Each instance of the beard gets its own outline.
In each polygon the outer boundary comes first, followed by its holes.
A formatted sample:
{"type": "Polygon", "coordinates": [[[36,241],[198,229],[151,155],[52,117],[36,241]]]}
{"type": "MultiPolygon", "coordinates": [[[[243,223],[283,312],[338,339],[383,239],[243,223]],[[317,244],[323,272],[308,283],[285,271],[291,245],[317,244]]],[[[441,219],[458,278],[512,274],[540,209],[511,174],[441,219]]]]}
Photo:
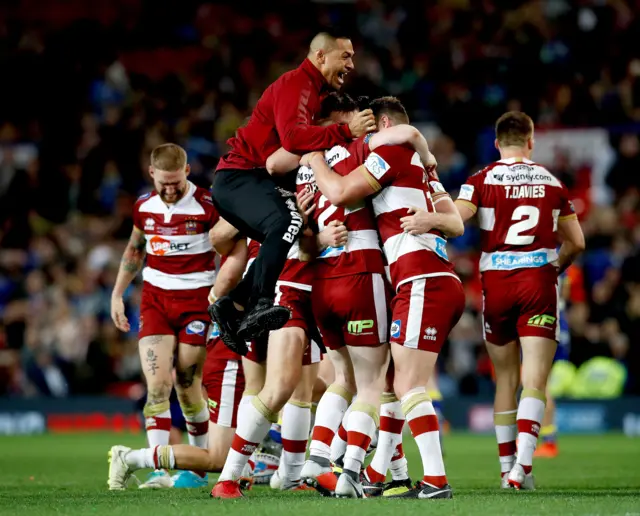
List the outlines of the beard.
{"type": "Polygon", "coordinates": [[[160,190],[159,194],[164,203],[175,203],[179,201],[183,197],[184,193],[184,189],[175,189],[174,193],[168,195],[165,190],[160,190]]]}

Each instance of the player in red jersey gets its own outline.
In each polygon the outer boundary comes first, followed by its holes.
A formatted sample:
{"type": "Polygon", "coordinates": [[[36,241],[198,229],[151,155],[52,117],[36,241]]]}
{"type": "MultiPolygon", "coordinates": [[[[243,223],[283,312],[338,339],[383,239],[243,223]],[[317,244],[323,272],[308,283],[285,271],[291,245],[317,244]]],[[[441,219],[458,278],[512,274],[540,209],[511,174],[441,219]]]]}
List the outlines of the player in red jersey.
{"type": "MultiPolygon", "coordinates": [[[[336,480],[330,465],[331,443],[358,386],[358,401],[351,406],[348,419],[352,421],[352,429],[346,432],[345,449],[350,435],[353,442],[343,460],[346,471],[342,486],[334,493],[345,496],[362,496],[363,492],[357,481],[368,444],[375,435],[378,408],[388,361],[388,305],[384,279],[384,265],[374,218],[368,206],[362,201],[347,208],[331,205],[325,196],[317,191],[313,218],[318,230],[332,234],[338,238],[347,237],[347,242],[318,242],[322,251],[316,263],[316,277],[312,294],[314,314],[335,366],[337,378],[319,403],[309,457],[302,474],[306,482],[323,493],[333,493],[336,488],[336,480]],[[348,479],[356,481],[353,486],[348,479]]],[[[370,150],[384,144],[414,142],[426,158],[430,156],[426,142],[420,133],[413,127],[405,125],[383,133],[368,135],[344,146],[337,145],[325,152],[326,161],[339,173],[346,174],[364,161],[370,150]]],[[[323,111],[334,116],[341,113],[345,122],[357,112],[357,104],[347,95],[332,95],[323,102],[323,111]]],[[[315,190],[312,170],[302,166],[298,172],[298,184],[308,183],[315,190]]],[[[268,161],[273,171],[279,171],[278,167],[268,161]]]]}
{"type": "MultiPolygon", "coordinates": [[[[123,447],[112,447],[109,483],[111,489],[124,489],[128,478],[135,471],[142,468],[157,468],[193,471],[215,472],[221,470],[231,445],[236,428],[238,408],[244,387],[244,379],[240,356],[232,352],[221,342],[216,324],[211,329],[207,346],[207,354],[203,369],[203,384],[208,394],[208,446],[204,448],[186,444],[164,445],[134,450],[123,447]]],[[[211,294],[218,296],[226,294],[234,285],[246,262],[246,243],[240,240],[223,259],[216,278],[216,284],[211,290],[211,294]]]]}
{"type": "Polygon", "coordinates": [[[283,192],[265,170],[266,159],[281,146],[293,153],[301,153],[348,141],[369,131],[375,125],[371,112],[363,112],[348,125],[343,124],[320,128],[312,122],[320,107],[321,99],[329,88],[338,90],[343,86],[345,75],[354,69],[352,42],[343,34],[323,32],[316,35],[310,45],[307,57],[298,68],[284,74],[268,87],[258,101],[248,121],[228,143],[231,149],[218,163],[211,190],[216,206],[224,217],[245,235],[264,243],[253,267],[229,296],[217,300],[211,311],[214,318],[220,325],[223,341],[241,354],[246,352],[244,340],[250,340],[267,330],[278,329],[290,318],[286,308],[273,306],[274,288],[291,246],[298,239],[303,223],[292,198],[283,192]]]}
{"type": "MultiPolygon", "coordinates": [[[[439,444],[437,416],[425,387],[433,370],[438,354],[448,334],[464,310],[464,294],[460,281],[446,255],[446,236],[457,236],[463,232],[462,220],[439,182],[432,180],[415,150],[408,146],[381,146],[367,158],[364,164],[344,177],[331,171],[321,154],[314,153],[306,158],[313,169],[320,190],[335,205],[348,205],[370,196],[390,271],[391,280],[396,293],[392,303],[391,349],[395,371],[394,388],[402,403],[403,412],[420,449],[424,470],[424,477],[415,488],[399,496],[419,498],[452,498],[452,492],[447,482],[439,444]],[[403,219],[413,211],[428,212],[431,226],[425,234],[413,235],[403,229],[403,219]],[[438,213],[434,208],[434,202],[438,202],[438,213]]],[[[372,102],[371,106],[378,122],[379,130],[408,121],[406,110],[396,98],[384,97],[372,102]]]]}
{"type": "Polygon", "coordinates": [[[545,168],[531,161],[534,144],[532,119],[522,112],[508,112],[497,120],[495,145],[502,158],[471,177],[461,188],[456,204],[464,221],[477,214],[480,228],[482,253],[480,261],[484,295],[484,330],[487,349],[495,367],[496,389],[494,416],[503,479],[502,486],[533,490],[532,461],[545,408],[545,388],[556,350],[558,337],[558,271],[563,272],[585,247],[584,237],[565,186],[545,168]],[[519,404],[515,401],[521,378],[523,389],[519,404]],[[559,239],[562,243],[559,253],[555,250],[559,239]],[[522,353],[522,372],[519,366],[522,353]],[[516,437],[520,441],[516,451],[516,437]]]}
{"type": "MultiPolygon", "coordinates": [[[[148,391],[144,412],[148,439],[151,449],[168,444],[171,424],[169,398],[172,387],[172,371],[175,365],[178,398],[186,420],[190,443],[206,449],[209,413],[202,395],[202,371],[208,327],[207,296],[215,277],[214,251],[207,235],[219,218],[208,192],[188,181],[189,168],[185,151],[175,144],[164,144],[152,150],[149,172],[154,184],[154,191],[139,198],[134,207],[134,227],[122,260],[112,295],[111,314],[115,324],[123,333],[131,330],[124,311],[123,294],[142,267],[146,255],[140,312],[139,351],[148,391]]],[[[171,487],[173,482],[166,471],[158,468],[142,487],[171,487]]],[[[206,477],[193,474],[191,484],[206,483],[206,477]]],[[[117,481],[111,489],[121,488],[117,481]]]]}

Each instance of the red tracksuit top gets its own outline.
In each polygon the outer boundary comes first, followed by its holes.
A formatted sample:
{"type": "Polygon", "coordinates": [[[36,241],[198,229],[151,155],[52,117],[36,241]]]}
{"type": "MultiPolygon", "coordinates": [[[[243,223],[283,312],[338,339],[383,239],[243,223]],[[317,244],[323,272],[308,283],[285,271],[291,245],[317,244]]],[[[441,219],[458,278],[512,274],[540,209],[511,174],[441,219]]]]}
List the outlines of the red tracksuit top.
{"type": "Polygon", "coordinates": [[[284,74],[267,88],[257,103],[247,124],[237,130],[236,136],[229,139],[227,143],[232,149],[220,159],[217,169],[241,169],[264,168],[269,155],[281,147],[292,153],[301,154],[306,152],[328,148],[340,143],[351,140],[352,136],[347,124],[336,124],[326,127],[313,126],[315,115],[319,112],[324,89],[327,84],[321,72],[306,58],[299,67],[284,74]]]}

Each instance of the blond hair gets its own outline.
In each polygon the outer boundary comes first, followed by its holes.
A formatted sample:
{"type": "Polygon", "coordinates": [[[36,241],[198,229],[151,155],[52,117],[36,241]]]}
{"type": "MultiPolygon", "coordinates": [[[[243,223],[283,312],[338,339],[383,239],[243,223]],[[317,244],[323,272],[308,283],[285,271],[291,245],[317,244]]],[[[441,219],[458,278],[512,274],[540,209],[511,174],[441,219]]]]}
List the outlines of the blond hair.
{"type": "Polygon", "coordinates": [[[187,155],[184,149],[179,145],[171,143],[168,143],[158,146],[152,150],[150,158],[150,163],[153,168],[157,170],[168,171],[172,172],[183,169],[187,163],[187,155]]]}

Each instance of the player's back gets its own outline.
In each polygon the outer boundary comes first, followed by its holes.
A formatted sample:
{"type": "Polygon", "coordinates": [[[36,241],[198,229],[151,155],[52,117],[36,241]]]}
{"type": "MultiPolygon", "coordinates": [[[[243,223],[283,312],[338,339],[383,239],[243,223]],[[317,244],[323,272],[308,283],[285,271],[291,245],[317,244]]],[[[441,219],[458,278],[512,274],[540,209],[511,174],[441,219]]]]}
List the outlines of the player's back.
{"type": "Polygon", "coordinates": [[[574,216],[566,187],[545,168],[529,160],[511,158],[495,162],[471,178],[461,189],[459,199],[471,203],[477,210],[478,221],[481,232],[481,249],[480,272],[498,271],[503,276],[512,276],[523,269],[538,269],[542,272],[553,271],[552,263],[557,259],[556,247],[558,243],[557,232],[558,222],[561,218],[574,216]]]}
{"type": "Polygon", "coordinates": [[[373,209],[387,259],[389,263],[392,282],[395,287],[416,277],[455,276],[452,265],[448,260],[446,250],[446,240],[439,231],[433,230],[428,233],[415,236],[405,232],[402,227],[401,219],[408,215],[408,209],[414,207],[434,213],[433,195],[437,193],[427,172],[422,164],[418,154],[411,146],[380,146],[365,160],[365,167],[369,173],[368,180],[376,190],[381,190],[372,199],[373,209]]]}

